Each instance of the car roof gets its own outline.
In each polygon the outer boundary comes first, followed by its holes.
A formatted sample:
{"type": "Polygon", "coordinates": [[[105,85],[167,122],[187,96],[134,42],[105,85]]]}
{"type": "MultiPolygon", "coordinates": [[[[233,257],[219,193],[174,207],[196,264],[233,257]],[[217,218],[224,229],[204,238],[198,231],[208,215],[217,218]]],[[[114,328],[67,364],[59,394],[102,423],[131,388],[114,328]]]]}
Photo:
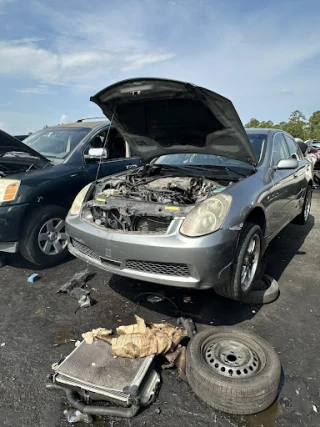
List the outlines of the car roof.
{"type": "Polygon", "coordinates": [[[57,125],[48,127],[48,129],[65,128],[67,127],[68,128],[72,127],[77,128],[89,128],[94,129],[92,128],[98,127],[104,125],[110,124],[110,121],[106,120],[101,120],[99,121],[90,122],[88,121],[82,121],[71,123],[57,125]]]}
{"type": "Polygon", "coordinates": [[[267,128],[245,128],[246,132],[250,134],[251,133],[268,134],[271,132],[276,131],[281,131],[281,129],[267,128]]]}

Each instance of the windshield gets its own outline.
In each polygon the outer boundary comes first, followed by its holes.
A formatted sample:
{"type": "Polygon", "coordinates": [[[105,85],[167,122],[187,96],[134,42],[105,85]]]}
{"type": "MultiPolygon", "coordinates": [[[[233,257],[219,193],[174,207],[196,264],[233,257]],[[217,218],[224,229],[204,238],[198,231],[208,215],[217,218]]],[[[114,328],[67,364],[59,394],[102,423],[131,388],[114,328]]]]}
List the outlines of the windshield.
{"type": "Polygon", "coordinates": [[[66,128],[54,129],[44,129],[29,137],[22,142],[46,157],[61,159],[65,158],[91,130],[90,128],[66,128]]]}
{"type": "MultiPolygon", "coordinates": [[[[158,158],[155,162],[155,164],[175,165],[188,166],[188,165],[192,166],[227,167],[246,169],[252,169],[252,166],[247,163],[234,159],[216,155],[210,154],[188,153],[183,154],[171,154],[162,156],[158,158]]],[[[264,147],[266,139],[266,135],[260,134],[248,134],[249,139],[255,152],[257,158],[259,162],[262,158],[264,151],[264,147]]]]}

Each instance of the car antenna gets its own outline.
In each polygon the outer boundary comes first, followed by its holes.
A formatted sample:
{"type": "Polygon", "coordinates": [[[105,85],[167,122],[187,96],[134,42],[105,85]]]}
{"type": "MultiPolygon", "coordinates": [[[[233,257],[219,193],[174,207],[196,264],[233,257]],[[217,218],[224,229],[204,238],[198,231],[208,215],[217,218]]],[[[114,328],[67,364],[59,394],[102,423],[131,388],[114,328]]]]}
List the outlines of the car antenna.
{"type": "Polygon", "coordinates": [[[103,149],[100,157],[98,166],[95,181],[95,185],[98,179],[100,168],[101,166],[103,153],[106,146],[108,142],[109,135],[111,126],[112,126],[114,115],[116,110],[114,110],[114,111],[111,118],[110,125],[109,125],[107,133],[103,147],[103,149]]]}

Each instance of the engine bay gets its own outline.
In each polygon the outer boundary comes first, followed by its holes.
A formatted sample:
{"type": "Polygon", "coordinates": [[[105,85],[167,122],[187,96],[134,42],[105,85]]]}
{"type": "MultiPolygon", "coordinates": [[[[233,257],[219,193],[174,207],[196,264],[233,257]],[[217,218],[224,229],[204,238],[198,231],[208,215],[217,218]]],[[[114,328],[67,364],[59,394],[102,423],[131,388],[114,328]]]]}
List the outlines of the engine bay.
{"type": "Polygon", "coordinates": [[[36,166],[35,162],[31,163],[30,161],[25,162],[21,161],[21,162],[9,160],[4,158],[0,160],[0,178],[4,178],[12,175],[30,171],[31,170],[37,169],[40,168],[36,166]]]}
{"type": "Polygon", "coordinates": [[[224,190],[230,181],[217,181],[200,176],[158,176],[141,176],[137,173],[128,173],[109,180],[97,183],[94,197],[85,204],[82,215],[83,219],[107,229],[130,232],[134,232],[146,234],[151,233],[165,233],[174,217],[184,217],[198,203],[224,190]]]}

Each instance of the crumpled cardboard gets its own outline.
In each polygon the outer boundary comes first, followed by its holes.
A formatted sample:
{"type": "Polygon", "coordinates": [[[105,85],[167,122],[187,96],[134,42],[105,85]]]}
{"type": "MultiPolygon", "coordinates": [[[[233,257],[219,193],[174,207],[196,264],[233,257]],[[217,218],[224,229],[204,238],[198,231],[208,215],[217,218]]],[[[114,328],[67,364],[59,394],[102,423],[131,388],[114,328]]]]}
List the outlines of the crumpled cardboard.
{"type": "MultiPolygon", "coordinates": [[[[151,324],[147,326],[142,318],[136,315],[136,324],[125,326],[119,326],[116,330],[118,335],[113,335],[111,330],[101,328],[95,329],[82,335],[87,344],[92,344],[94,339],[100,339],[112,345],[112,353],[114,357],[132,358],[133,359],[148,356],[154,354],[160,354],[165,355],[170,352],[174,352],[180,343],[188,334],[186,330],[182,328],[173,326],[169,324],[151,324]]],[[[178,352],[175,357],[178,358],[178,352]]]]}
{"type": "Polygon", "coordinates": [[[111,334],[112,334],[112,330],[108,330],[104,328],[96,328],[98,329],[93,329],[92,331],[81,334],[87,344],[92,344],[94,339],[101,339],[103,340],[111,334]]]}
{"type": "Polygon", "coordinates": [[[164,354],[174,350],[179,343],[187,336],[187,331],[181,328],[175,327],[169,324],[151,324],[146,327],[144,320],[138,316],[135,316],[137,322],[135,325],[123,326],[118,327],[116,332],[120,335],[116,338],[112,339],[112,352],[115,357],[135,358],[148,356],[154,354],[164,354]]]}

